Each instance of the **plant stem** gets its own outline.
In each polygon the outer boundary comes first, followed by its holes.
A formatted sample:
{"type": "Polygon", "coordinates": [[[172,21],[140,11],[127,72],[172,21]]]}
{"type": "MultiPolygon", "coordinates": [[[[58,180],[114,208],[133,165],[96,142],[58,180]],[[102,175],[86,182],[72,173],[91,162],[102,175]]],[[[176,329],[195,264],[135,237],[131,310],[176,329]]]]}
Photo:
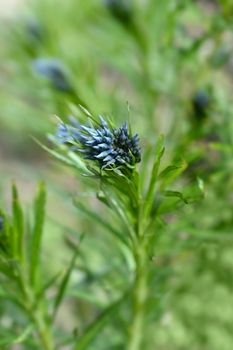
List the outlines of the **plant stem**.
{"type": "Polygon", "coordinates": [[[30,319],[32,320],[36,328],[37,333],[43,350],[55,350],[55,348],[51,331],[50,325],[46,321],[46,316],[43,310],[42,304],[37,305],[36,298],[30,285],[28,285],[27,281],[22,273],[20,273],[19,278],[19,285],[24,296],[25,300],[25,311],[30,319]]]}
{"type": "Polygon", "coordinates": [[[147,295],[147,257],[145,247],[142,241],[139,239],[135,254],[136,271],[135,280],[133,294],[133,304],[134,312],[132,324],[130,331],[129,339],[127,349],[130,350],[140,350],[142,344],[144,331],[145,317],[145,310],[147,295]]]}
{"type": "Polygon", "coordinates": [[[40,339],[41,345],[42,345],[44,350],[55,350],[55,347],[53,343],[53,339],[51,333],[49,325],[45,322],[45,318],[43,312],[42,314],[41,310],[37,310],[32,316],[34,322],[36,326],[38,335],[40,339]]]}

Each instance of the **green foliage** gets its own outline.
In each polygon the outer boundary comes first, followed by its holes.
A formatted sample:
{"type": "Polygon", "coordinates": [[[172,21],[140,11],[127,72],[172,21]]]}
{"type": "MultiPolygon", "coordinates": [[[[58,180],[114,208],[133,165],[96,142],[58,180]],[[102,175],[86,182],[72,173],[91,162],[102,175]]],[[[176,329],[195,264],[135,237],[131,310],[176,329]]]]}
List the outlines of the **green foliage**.
{"type": "Polygon", "coordinates": [[[230,350],[232,346],[232,276],[233,271],[232,238],[232,148],[233,144],[232,71],[232,0],[184,0],[90,0],[86,1],[76,0],[38,0],[24,4],[12,19],[0,18],[0,35],[2,43],[0,49],[0,103],[0,156],[1,160],[0,197],[0,233],[0,349],[91,350],[156,350],[197,350],[230,350]],[[138,133],[141,141],[142,162],[130,168],[99,169],[98,163],[85,160],[78,152],[52,138],[55,127],[53,121],[67,123],[70,113],[83,125],[98,122],[100,113],[110,126],[118,128],[126,121],[130,124],[130,134],[138,133]],[[46,182],[48,204],[45,208],[46,195],[44,183],[39,184],[33,205],[27,205],[27,198],[35,182],[42,177],[46,182]],[[20,200],[17,188],[13,183],[11,206],[7,189],[11,177],[16,178],[24,204],[20,200]],[[45,138],[46,133],[50,134],[48,144],[45,138]]]}
{"type": "Polygon", "coordinates": [[[38,184],[38,191],[35,200],[33,211],[33,225],[28,225],[27,230],[23,223],[27,221],[25,217],[21,206],[17,188],[15,184],[12,185],[12,216],[9,216],[2,212],[0,213],[3,220],[3,227],[0,238],[0,263],[1,285],[1,299],[8,301],[20,310],[20,317],[17,324],[18,334],[12,333],[13,322],[10,327],[2,330],[1,337],[1,345],[7,345],[25,342],[26,345],[28,340],[34,333],[33,341],[34,345],[48,349],[53,349],[53,342],[50,318],[56,314],[55,313],[62,300],[71,273],[74,268],[74,264],[77,252],[58,288],[57,296],[55,300],[54,310],[52,314],[44,307],[48,302],[45,291],[55,285],[56,279],[54,278],[44,285],[42,277],[40,256],[45,212],[45,198],[46,196],[44,183],[38,184]]]}

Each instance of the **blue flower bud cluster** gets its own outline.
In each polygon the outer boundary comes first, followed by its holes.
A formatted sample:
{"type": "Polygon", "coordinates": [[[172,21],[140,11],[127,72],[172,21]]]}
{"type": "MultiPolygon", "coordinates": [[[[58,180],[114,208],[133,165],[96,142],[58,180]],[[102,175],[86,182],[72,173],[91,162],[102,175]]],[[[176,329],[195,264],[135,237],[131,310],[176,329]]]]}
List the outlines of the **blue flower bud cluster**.
{"type": "Polygon", "coordinates": [[[127,122],[121,128],[111,128],[108,124],[101,116],[100,118],[100,122],[95,128],[91,125],[87,126],[78,124],[76,120],[72,120],[70,125],[63,123],[61,123],[58,127],[57,133],[55,138],[60,143],[68,145],[74,150],[82,154],[85,159],[96,161],[99,163],[100,168],[109,168],[127,165],[133,166],[141,160],[141,152],[139,144],[139,139],[138,135],[131,136],[129,130],[127,122]]]}

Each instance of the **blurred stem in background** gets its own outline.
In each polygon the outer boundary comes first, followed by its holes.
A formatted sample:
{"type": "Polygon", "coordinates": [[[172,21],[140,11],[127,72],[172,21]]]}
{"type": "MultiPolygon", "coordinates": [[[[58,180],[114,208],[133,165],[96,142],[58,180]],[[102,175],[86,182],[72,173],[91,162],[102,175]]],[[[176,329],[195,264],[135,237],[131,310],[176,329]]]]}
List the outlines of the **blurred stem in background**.
{"type": "Polygon", "coordinates": [[[146,112],[146,117],[152,119],[156,102],[156,93],[151,84],[151,76],[149,64],[150,54],[150,50],[148,36],[145,29],[143,25],[139,20],[137,13],[137,9],[135,5],[131,0],[127,1],[123,0],[106,0],[105,2],[107,7],[112,15],[125,30],[136,47],[141,85],[144,90],[140,92],[146,112]]]}

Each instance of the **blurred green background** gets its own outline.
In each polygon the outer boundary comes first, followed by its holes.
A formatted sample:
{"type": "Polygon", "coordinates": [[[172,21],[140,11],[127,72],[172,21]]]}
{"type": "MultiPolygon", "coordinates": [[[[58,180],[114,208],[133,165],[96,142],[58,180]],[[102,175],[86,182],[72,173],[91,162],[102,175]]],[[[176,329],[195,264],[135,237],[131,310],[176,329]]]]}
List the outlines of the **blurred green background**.
{"type": "MultiPolygon", "coordinates": [[[[132,1],[70,0],[7,1],[1,0],[0,16],[0,204],[8,206],[11,180],[15,179],[26,205],[30,202],[35,182],[41,178],[46,181],[48,190],[48,211],[44,246],[45,276],[50,276],[63,267],[70,257],[70,249],[64,238],[69,233],[79,236],[82,232],[87,232],[76,274],[68,290],[67,301],[61,310],[57,323],[62,332],[72,333],[77,326],[81,331],[118,292],[128,278],[123,259],[111,236],[82,212],[78,212],[72,205],[72,196],[76,195],[97,211],[105,211],[97,202],[95,195],[78,182],[71,172],[54,162],[36,143],[32,136],[46,144],[47,133],[55,131],[56,115],[65,120],[72,114],[78,114],[76,106],[80,103],[96,114],[110,115],[119,126],[129,117],[134,131],[140,134],[143,152],[153,144],[162,132],[166,136],[167,161],[181,159],[189,165],[177,187],[202,179],[205,187],[205,199],[190,206],[178,206],[175,212],[163,216],[164,226],[158,233],[156,248],[152,255],[155,268],[153,283],[155,292],[151,297],[154,310],[148,330],[147,348],[165,350],[231,350],[233,342],[233,164],[233,4],[232,0],[136,0],[132,1]]],[[[127,309],[124,316],[110,321],[89,349],[123,349],[124,323],[127,318],[127,309]]],[[[5,322],[8,306],[0,304],[0,324],[5,322]]],[[[113,225],[118,224],[112,216],[113,225]]]]}

